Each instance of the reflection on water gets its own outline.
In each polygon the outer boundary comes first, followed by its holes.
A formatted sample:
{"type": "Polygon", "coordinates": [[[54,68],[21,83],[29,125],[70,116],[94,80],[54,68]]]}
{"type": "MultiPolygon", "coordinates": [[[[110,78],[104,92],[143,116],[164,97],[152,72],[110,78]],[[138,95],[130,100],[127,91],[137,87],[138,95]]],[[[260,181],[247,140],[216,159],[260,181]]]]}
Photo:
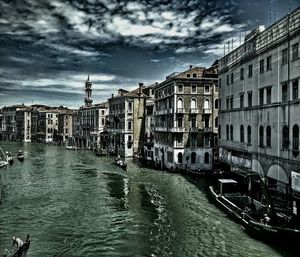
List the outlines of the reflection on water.
{"type": "Polygon", "coordinates": [[[24,150],[25,159],[23,163],[16,162],[13,166],[1,170],[0,239],[0,256],[11,243],[11,236],[16,235],[24,238],[28,232],[32,237],[32,244],[27,256],[153,256],[261,256],[291,256],[291,252],[279,250],[252,239],[235,223],[228,219],[226,215],[209,202],[206,195],[210,180],[186,178],[176,174],[172,174],[139,167],[132,163],[129,163],[127,172],[114,166],[111,159],[95,157],[91,152],[81,151],[67,151],[62,148],[46,145],[1,142],[1,147],[8,151],[24,150]]]}

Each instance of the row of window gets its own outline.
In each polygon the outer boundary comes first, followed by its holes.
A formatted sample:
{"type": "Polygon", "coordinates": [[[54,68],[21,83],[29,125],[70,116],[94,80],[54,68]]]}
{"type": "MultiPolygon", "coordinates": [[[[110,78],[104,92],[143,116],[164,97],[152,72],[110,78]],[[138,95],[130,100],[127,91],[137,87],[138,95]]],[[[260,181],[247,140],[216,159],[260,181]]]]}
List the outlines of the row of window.
{"type": "MultiPolygon", "coordinates": [[[[271,86],[259,89],[259,105],[270,104],[272,103],[272,86],[271,86]]],[[[299,98],[299,82],[300,81],[296,80],[292,82],[292,100],[298,100],[299,98]]],[[[288,83],[284,83],[283,85],[282,83],[281,94],[282,98],[281,99],[283,103],[285,103],[289,101],[288,83]]],[[[233,109],[233,96],[230,96],[226,98],[226,109],[233,109]]],[[[248,98],[248,107],[252,107],[252,91],[248,91],[250,92],[247,92],[248,98]]],[[[244,93],[240,93],[240,108],[246,107],[244,105],[244,93]]]]}
{"type": "MultiPolygon", "coordinates": [[[[195,164],[196,162],[197,156],[196,152],[192,152],[190,158],[192,164],[195,164]]],[[[209,154],[210,153],[206,152],[204,154],[204,162],[205,164],[209,164],[210,160],[209,162],[209,154]]],[[[182,164],[183,156],[184,155],[180,152],[177,157],[178,157],[178,163],[181,164],[182,164]]]]}
{"type": "MultiPolygon", "coordinates": [[[[272,69],[272,57],[271,55],[266,58],[266,62],[263,58],[259,62],[259,71],[260,73],[264,73],[264,72],[272,69]]],[[[291,55],[292,61],[297,59],[298,57],[299,59],[299,44],[297,43],[293,45],[292,46],[292,50],[291,55]]],[[[288,54],[288,48],[286,48],[282,50],[281,55],[281,64],[285,66],[288,62],[289,57],[288,54]]],[[[227,85],[229,85],[234,83],[234,73],[230,73],[232,74],[227,74],[227,85]]],[[[253,76],[253,64],[249,64],[251,65],[248,65],[248,78],[254,77],[253,76]]],[[[244,80],[245,78],[245,68],[241,68],[240,71],[240,80],[244,80]]],[[[221,88],[221,79],[219,79],[219,85],[221,88]]]]}
{"type": "MultiPolygon", "coordinates": [[[[266,128],[260,125],[259,130],[259,146],[262,147],[266,146],[267,147],[271,147],[272,145],[272,139],[271,134],[272,134],[271,130],[271,126],[266,126],[266,128]]],[[[299,149],[299,128],[298,124],[293,126],[292,135],[292,150],[294,151],[298,151],[299,149]]],[[[246,143],[250,144],[252,143],[251,134],[251,127],[250,124],[247,128],[247,142],[245,142],[245,132],[244,125],[240,125],[240,142],[242,143],[246,143]]],[[[285,125],[282,130],[282,148],[284,149],[288,149],[290,144],[289,139],[289,130],[288,126],[285,125]]],[[[229,141],[229,140],[233,141],[233,125],[226,125],[226,140],[229,141]]],[[[221,126],[219,126],[219,138],[221,138],[221,126]]]]}
{"type": "MultiPolygon", "coordinates": [[[[183,100],[182,98],[178,98],[177,103],[177,108],[181,109],[184,108],[183,100]]],[[[197,109],[197,101],[194,97],[193,99],[192,97],[191,102],[190,108],[193,109],[197,109]]],[[[204,109],[210,109],[210,103],[209,99],[205,99],[204,102],[204,109]]],[[[219,107],[219,100],[217,99],[215,99],[215,101],[214,105],[215,109],[218,109],[219,107]]]]}

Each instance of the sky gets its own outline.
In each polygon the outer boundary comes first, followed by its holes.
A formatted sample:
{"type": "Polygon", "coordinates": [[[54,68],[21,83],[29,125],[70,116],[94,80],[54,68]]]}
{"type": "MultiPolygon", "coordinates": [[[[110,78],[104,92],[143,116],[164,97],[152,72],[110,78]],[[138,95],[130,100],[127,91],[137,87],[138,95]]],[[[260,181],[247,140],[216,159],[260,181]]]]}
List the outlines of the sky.
{"type": "MultiPolygon", "coordinates": [[[[224,55],[224,44],[233,39],[235,48],[242,42],[245,35],[259,25],[267,26],[289,13],[289,0],[215,0],[141,0],[137,1],[109,0],[0,0],[0,107],[15,104],[44,104],[52,106],[67,106],[71,108],[78,108],[83,105],[84,93],[84,84],[89,73],[93,86],[93,101],[97,103],[104,101],[120,88],[133,89],[137,87],[139,82],[149,85],[155,82],[163,81],[168,74],[187,70],[190,65],[208,67],[217,59],[224,55]]],[[[290,11],[300,6],[300,0],[290,0],[290,11]]]]}

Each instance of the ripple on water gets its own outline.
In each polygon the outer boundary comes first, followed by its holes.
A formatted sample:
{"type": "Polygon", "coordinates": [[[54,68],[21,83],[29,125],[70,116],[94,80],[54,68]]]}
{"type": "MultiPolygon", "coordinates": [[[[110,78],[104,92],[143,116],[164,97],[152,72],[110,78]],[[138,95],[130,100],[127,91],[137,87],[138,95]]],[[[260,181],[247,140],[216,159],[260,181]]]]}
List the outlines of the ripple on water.
{"type": "Polygon", "coordinates": [[[25,147],[26,159],[22,164],[16,163],[1,173],[2,197],[0,208],[0,254],[10,245],[12,235],[23,237],[29,232],[32,237],[32,244],[28,256],[60,256],[64,257],[81,256],[138,256],[166,257],[171,256],[185,257],[204,256],[250,256],[288,256],[288,253],[281,253],[266,245],[251,238],[234,222],[207,200],[206,194],[209,181],[187,179],[182,176],[139,167],[129,162],[127,172],[116,168],[109,158],[97,158],[89,151],[66,151],[62,148],[52,146],[32,144],[3,143],[2,148],[12,151],[25,147]]]}

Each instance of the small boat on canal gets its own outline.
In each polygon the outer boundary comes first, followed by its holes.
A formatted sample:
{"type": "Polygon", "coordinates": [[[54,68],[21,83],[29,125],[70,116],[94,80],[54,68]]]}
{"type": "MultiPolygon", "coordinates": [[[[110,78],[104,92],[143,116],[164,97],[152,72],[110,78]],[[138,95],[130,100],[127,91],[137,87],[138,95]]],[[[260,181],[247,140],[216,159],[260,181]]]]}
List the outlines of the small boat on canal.
{"type": "Polygon", "coordinates": [[[24,160],[24,155],[22,151],[20,149],[17,155],[17,159],[21,162],[25,161],[24,160]]]}
{"type": "Polygon", "coordinates": [[[204,170],[187,170],[186,173],[188,175],[198,177],[216,177],[214,178],[223,177],[221,176],[225,173],[221,170],[208,171],[204,170]]]}
{"type": "Polygon", "coordinates": [[[12,165],[14,162],[13,156],[11,152],[6,152],[7,160],[10,165],[12,165]]]}
{"type": "Polygon", "coordinates": [[[12,253],[11,252],[7,253],[4,254],[4,257],[24,257],[26,256],[30,246],[30,237],[31,236],[27,235],[27,238],[22,247],[21,247],[17,250],[12,253]]]}
{"type": "Polygon", "coordinates": [[[125,170],[127,169],[127,165],[125,161],[120,158],[116,158],[113,163],[118,166],[125,170]]]}
{"type": "Polygon", "coordinates": [[[0,148],[0,168],[2,168],[6,167],[9,163],[8,163],[6,154],[4,153],[1,147],[0,148]]]}
{"type": "Polygon", "coordinates": [[[272,209],[272,205],[268,203],[264,204],[257,200],[245,194],[239,192],[238,188],[239,188],[238,182],[232,179],[218,179],[218,188],[216,189],[212,186],[209,187],[211,194],[218,206],[226,212],[232,219],[241,224],[246,231],[247,232],[254,237],[270,243],[287,244],[293,246],[300,242],[300,231],[299,229],[286,214],[276,212],[272,209]]]}

